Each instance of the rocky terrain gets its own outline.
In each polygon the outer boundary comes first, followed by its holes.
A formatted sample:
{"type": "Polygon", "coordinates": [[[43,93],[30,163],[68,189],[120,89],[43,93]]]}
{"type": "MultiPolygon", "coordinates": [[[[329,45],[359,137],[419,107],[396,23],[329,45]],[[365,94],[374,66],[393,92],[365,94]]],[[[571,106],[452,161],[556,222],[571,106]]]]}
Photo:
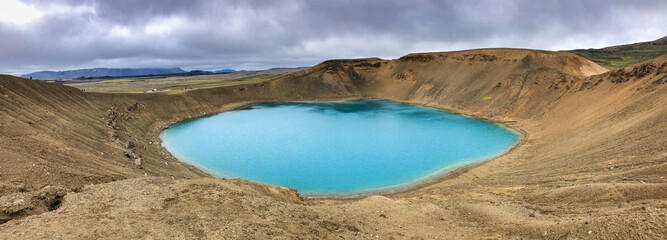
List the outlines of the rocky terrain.
{"type": "Polygon", "coordinates": [[[667,101],[667,55],[611,71],[572,53],[514,49],[482,49],[456,52],[410,54],[395,60],[370,59],[332,60],[267,82],[238,86],[202,89],[175,94],[110,94],[82,92],[75,88],[0,75],[0,224],[0,236],[12,239],[39,238],[74,239],[109,238],[116,239],[139,238],[155,239],[244,238],[449,239],[473,238],[480,239],[659,239],[667,236],[667,101]],[[175,122],[230,110],[246,104],[268,101],[335,101],[359,98],[385,99],[439,108],[500,122],[524,133],[523,141],[509,153],[493,160],[464,167],[422,184],[396,192],[340,199],[303,199],[292,189],[263,185],[241,180],[216,179],[174,158],[160,145],[159,132],[175,122]]]}

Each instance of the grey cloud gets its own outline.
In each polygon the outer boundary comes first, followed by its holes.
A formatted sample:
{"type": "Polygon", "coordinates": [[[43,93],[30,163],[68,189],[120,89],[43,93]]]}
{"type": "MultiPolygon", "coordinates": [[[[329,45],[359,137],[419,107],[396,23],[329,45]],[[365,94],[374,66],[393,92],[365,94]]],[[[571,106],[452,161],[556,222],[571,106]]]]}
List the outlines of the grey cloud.
{"type": "Polygon", "coordinates": [[[585,48],[652,40],[667,35],[667,2],[658,0],[634,1],[531,1],[527,0],[505,1],[402,1],[368,0],[315,1],[299,0],[270,1],[266,0],[234,1],[201,0],[187,1],[170,0],[158,1],[99,0],[22,0],[46,13],[43,17],[23,25],[0,22],[0,73],[22,73],[35,70],[92,67],[177,67],[210,69],[229,68],[259,68],[312,65],[326,59],[375,56],[394,58],[413,51],[441,51],[489,47],[515,47],[544,49],[585,48]],[[95,11],[52,12],[64,6],[90,8],[95,11]]]}

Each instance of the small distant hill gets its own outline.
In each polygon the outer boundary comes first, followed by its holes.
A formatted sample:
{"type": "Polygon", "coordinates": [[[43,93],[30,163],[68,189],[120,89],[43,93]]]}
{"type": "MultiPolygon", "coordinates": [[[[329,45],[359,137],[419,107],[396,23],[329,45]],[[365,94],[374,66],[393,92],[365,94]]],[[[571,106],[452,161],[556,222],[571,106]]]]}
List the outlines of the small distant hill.
{"type": "Polygon", "coordinates": [[[231,69],[225,69],[221,70],[217,70],[214,72],[219,73],[230,73],[237,72],[237,70],[231,69]]]}
{"type": "Polygon", "coordinates": [[[150,75],[178,73],[185,73],[187,72],[180,68],[94,68],[90,69],[84,69],[61,71],[46,71],[36,72],[20,76],[24,78],[30,78],[42,80],[67,79],[98,77],[106,77],[104,76],[112,77],[127,76],[150,75]]]}
{"type": "MultiPolygon", "coordinates": [[[[201,75],[210,74],[214,74],[214,72],[207,71],[201,70],[193,70],[188,72],[185,74],[181,74],[184,75],[201,75]]],[[[181,75],[180,73],[179,75],[181,75]]]]}
{"type": "Polygon", "coordinates": [[[667,36],[654,41],[608,47],[599,49],[578,49],[569,51],[603,66],[615,68],[624,67],[637,63],[645,61],[667,54],[667,36]]]}

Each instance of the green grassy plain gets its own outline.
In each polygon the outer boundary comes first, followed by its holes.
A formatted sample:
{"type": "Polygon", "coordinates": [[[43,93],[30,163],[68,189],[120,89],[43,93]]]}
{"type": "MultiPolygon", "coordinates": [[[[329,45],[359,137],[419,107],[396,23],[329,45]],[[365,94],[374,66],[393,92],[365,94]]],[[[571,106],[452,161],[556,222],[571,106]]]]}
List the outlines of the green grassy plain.
{"type": "Polygon", "coordinates": [[[95,82],[66,84],[90,92],[121,93],[139,93],[147,90],[154,89],[162,90],[171,89],[171,93],[175,93],[183,91],[189,88],[193,89],[219,87],[226,86],[238,85],[256,83],[266,81],[284,75],[284,73],[278,73],[276,74],[223,74],[207,75],[185,76],[163,77],[144,77],[120,79],[113,79],[95,82]]]}
{"type": "Polygon", "coordinates": [[[569,51],[605,67],[616,68],[624,67],[658,57],[667,53],[667,37],[655,41],[616,46],[599,49],[578,49],[569,51]]]}

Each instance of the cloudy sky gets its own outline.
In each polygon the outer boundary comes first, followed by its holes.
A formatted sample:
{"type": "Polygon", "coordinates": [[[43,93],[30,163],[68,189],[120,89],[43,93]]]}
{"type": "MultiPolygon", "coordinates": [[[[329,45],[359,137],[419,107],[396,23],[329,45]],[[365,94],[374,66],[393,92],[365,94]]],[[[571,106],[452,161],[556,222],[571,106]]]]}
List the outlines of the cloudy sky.
{"type": "Polygon", "coordinates": [[[212,0],[173,0],[151,1],[125,0],[0,0],[0,73],[20,74],[41,70],[60,70],[99,67],[182,67],[187,70],[199,69],[210,70],[227,68],[240,69],[259,69],[313,65],[326,59],[366,57],[396,58],[411,52],[460,50],[474,48],[509,47],[557,50],[581,48],[597,48],[612,45],[654,40],[667,35],[667,1],[606,1],[580,0],[536,1],[532,0],[464,1],[315,0],[254,0],[234,1],[212,0]]]}

